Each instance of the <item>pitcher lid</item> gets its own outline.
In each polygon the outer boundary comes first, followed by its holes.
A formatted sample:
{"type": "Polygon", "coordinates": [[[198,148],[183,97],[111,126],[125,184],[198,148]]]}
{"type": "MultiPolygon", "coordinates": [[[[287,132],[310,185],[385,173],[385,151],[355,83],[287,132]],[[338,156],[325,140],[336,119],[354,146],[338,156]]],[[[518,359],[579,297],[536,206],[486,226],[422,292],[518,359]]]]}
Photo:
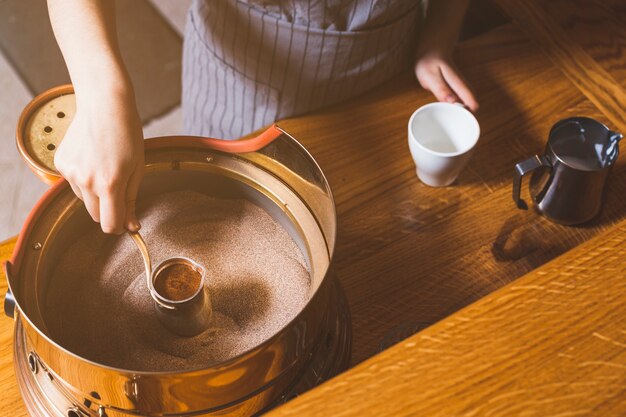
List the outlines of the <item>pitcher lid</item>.
{"type": "Polygon", "coordinates": [[[618,143],[622,137],[620,133],[612,131],[606,126],[597,120],[587,117],[572,117],[558,122],[552,127],[549,137],[549,147],[556,157],[565,164],[579,170],[590,171],[602,170],[611,166],[617,158],[619,151],[618,143]]]}

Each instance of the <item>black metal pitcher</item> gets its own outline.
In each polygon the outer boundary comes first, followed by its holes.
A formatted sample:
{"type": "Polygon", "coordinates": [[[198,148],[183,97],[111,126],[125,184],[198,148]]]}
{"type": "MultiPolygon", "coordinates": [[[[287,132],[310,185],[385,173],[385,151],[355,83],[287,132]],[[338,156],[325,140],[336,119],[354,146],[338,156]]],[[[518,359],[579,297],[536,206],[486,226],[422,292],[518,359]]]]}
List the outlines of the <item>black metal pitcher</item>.
{"type": "Polygon", "coordinates": [[[533,171],[530,183],[530,194],[538,211],[549,219],[557,223],[568,225],[579,224],[590,220],[598,214],[601,208],[604,188],[608,174],[618,156],[619,150],[618,143],[622,138],[622,134],[610,130],[603,124],[593,119],[585,117],[575,117],[559,121],[552,127],[544,155],[536,155],[515,165],[513,188],[513,198],[519,209],[528,209],[527,205],[520,195],[523,176],[533,171]]]}

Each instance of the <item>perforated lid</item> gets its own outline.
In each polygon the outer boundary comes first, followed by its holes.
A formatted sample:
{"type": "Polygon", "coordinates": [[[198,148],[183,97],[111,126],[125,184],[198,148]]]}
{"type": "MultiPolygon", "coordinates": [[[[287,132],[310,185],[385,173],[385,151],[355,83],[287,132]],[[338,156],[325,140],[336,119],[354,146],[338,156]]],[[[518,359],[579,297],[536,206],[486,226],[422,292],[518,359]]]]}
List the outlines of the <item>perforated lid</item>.
{"type": "Polygon", "coordinates": [[[76,104],[72,86],[66,85],[49,90],[33,99],[23,111],[18,124],[16,138],[19,151],[31,169],[38,175],[48,182],[57,180],[60,176],[54,165],[54,155],[68,128],[74,116],[76,109],[76,104]]]}

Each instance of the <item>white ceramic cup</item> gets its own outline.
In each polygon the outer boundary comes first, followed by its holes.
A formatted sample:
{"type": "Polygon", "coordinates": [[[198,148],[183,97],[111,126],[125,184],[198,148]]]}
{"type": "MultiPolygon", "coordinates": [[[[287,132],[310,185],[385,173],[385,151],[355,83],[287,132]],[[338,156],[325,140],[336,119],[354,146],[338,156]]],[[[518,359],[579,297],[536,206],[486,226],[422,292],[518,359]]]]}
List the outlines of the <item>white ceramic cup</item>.
{"type": "Polygon", "coordinates": [[[417,175],[421,181],[427,185],[435,187],[447,186],[453,183],[467,163],[480,135],[480,128],[477,120],[474,115],[461,104],[445,103],[436,102],[428,104],[421,107],[412,114],[408,124],[408,139],[410,151],[416,166],[417,175]]]}

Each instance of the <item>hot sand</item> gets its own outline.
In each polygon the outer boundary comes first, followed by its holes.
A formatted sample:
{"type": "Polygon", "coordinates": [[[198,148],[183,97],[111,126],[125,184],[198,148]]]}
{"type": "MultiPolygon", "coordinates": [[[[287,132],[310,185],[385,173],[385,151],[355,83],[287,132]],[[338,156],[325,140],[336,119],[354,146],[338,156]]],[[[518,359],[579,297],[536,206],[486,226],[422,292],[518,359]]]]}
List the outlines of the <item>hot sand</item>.
{"type": "Polygon", "coordinates": [[[302,254],[289,235],[262,209],[244,200],[225,200],[212,198],[192,191],[179,191],[156,196],[143,203],[138,215],[142,225],[141,232],[148,246],[154,266],[168,257],[181,256],[191,258],[206,268],[213,309],[212,326],[205,332],[190,338],[176,336],[163,328],[156,317],[152,299],[148,293],[141,255],[128,235],[108,236],[102,233],[96,225],[73,244],[60,260],[55,271],[45,301],[48,332],[54,340],[67,349],[88,359],[111,366],[138,371],[154,371],[177,370],[202,367],[233,357],[261,343],[273,335],[297,315],[307,302],[310,291],[310,275],[302,254]]]}

